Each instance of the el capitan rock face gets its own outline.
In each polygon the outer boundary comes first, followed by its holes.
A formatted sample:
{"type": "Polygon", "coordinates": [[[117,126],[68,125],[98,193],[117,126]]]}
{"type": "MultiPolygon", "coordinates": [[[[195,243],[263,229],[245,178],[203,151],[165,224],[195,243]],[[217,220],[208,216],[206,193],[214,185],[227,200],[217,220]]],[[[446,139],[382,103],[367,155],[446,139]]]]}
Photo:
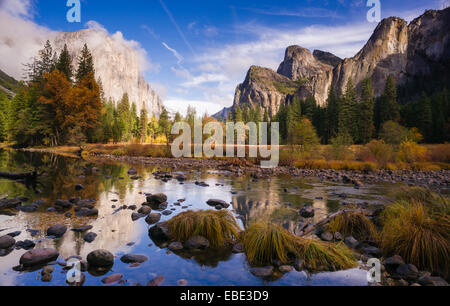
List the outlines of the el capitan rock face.
{"type": "Polygon", "coordinates": [[[162,101],[158,95],[144,79],[142,73],[142,64],[138,52],[130,46],[122,39],[116,37],[114,39],[105,32],[91,29],[74,32],[58,33],[54,39],[54,45],[56,50],[60,52],[66,43],[73,61],[73,66],[76,70],[79,55],[84,44],[87,43],[88,47],[93,55],[96,78],[100,78],[106,98],[111,98],[117,103],[122,97],[124,93],[128,93],[130,103],[135,102],[137,107],[138,115],[141,109],[145,107],[149,115],[160,115],[162,108],[162,101]]]}
{"type": "Polygon", "coordinates": [[[416,76],[434,73],[436,67],[449,66],[450,58],[450,8],[438,11],[432,10],[427,11],[408,25],[406,21],[400,18],[394,17],[387,18],[381,21],[364,47],[353,57],[342,60],[330,53],[316,50],[313,54],[308,50],[299,46],[291,46],[287,48],[284,59],[276,73],[270,69],[258,67],[263,77],[257,78],[251,78],[253,67],[249,71],[245,82],[237,87],[233,107],[246,105],[254,107],[259,103],[262,109],[268,109],[270,114],[276,114],[282,104],[290,103],[294,94],[302,99],[312,95],[320,106],[326,106],[329,90],[333,87],[337,93],[344,93],[348,79],[352,78],[358,93],[360,93],[362,82],[367,76],[372,79],[375,95],[379,96],[383,93],[387,77],[392,73],[400,85],[416,76]],[[289,91],[282,86],[266,86],[280,81],[284,84],[289,84],[289,91]]]}

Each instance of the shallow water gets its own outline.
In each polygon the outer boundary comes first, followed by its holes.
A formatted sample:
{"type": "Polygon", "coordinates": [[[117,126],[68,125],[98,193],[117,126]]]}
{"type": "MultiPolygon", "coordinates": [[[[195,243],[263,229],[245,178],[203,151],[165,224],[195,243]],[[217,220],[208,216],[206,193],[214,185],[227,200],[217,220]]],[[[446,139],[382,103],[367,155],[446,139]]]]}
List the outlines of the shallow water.
{"type": "MultiPolygon", "coordinates": [[[[26,196],[30,199],[27,203],[42,199],[48,201],[34,213],[17,212],[14,216],[0,215],[0,236],[16,231],[22,231],[21,235],[15,238],[17,242],[27,239],[36,241],[36,248],[45,247],[56,248],[60,253],[60,260],[75,255],[85,258],[89,252],[98,249],[106,249],[116,255],[113,269],[103,276],[90,275],[87,271],[85,285],[101,285],[101,278],[114,273],[123,273],[125,285],[144,284],[161,274],[165,279],[162,285],[177,285],[178,280],[185,279],[189,285],[309,285],[367,286],[366,271],[359,268],[340,272],[310,274],[295,271],[284,275],[280,274],[270,280],[263,280],[251,274],[244,254],[232,254],[231,251],[188,258],[184,258],[154,245],[148,234],[149,227],[143,218],[133,223],[130,210],[122,210],[116,213],[116,209],[123,205],[141,205],[145,200],[145,193],[165,193],[168,197],[169,209],[174,211],[171,216],[161,216],[164,221],[186,210],[211,209],[205,202],[212,198],[224,200],[233,204],[230,208],[244,228],[251,220],[271,219],[294,233],[300,217],[298,211],[305,204],[313,204],[316,210],[315,222],[340,209],[343,201],[350,207],[355,204],[379,205],[387,201],[385,195],[392,185],[381,185],[367,186],[358,190],[349,185],[332,184],[316,180],[285,177],[255,180],[249,177],[234,178],[226,172],[199,170],[184,172],[188,178],[184,185],[173,179],[167,183],[154,179],[152,173],[159,170],[174,170],[134,165],[142,179],[132,180],[126,172],[133,166],[122,163],[84,161],[79,159],[48,154],[0,151],[0,171],[20,172],[35,169],[47,171],[37,186],[27,186],[21,183],[0,179],[0,197],[26,196]],[[46,212],[56,199],[68,199],[79,196],[83,199],[96,199],[99,216],[95,218],[67,218],[62,214],[46,212]],[[68,224],[69,229],[63,237],[56,240],[46,238],[44,234],[47,227],[58,223],[68,224]],[[121,255],[130,254],[145,254],[150,260],[133,269],[120,261],[121,255]],[[82,235],[72,232],[69,228],[92,224],[92,231],[98,235],[94,242],[88,243],[83,240],[82,235]],[[40,234],[33,238],[27,229],[40,230],[40,234]],[[189,208],[172,205],[179,199],[187,199],[182,205],[189,208]],[[205,181],[210,187],[195,186],[195,181],[205,181]],[[83,184],[85,189],[79,192],[75,191],[75,184],[83,184]],[[349,197],[344,200],[337,195],[345,192],[349,197]],[[94,166],[99,171],[91,171],[94,166]]],[[[15,250],[8,255],[0,258],[0,285],[65,285],[66,273],[56,264],[52,282],[44,283],[39,280],[39,271],[24,273],[13,272],[12,267],[17,265],[24,250],[15,250]]]]}

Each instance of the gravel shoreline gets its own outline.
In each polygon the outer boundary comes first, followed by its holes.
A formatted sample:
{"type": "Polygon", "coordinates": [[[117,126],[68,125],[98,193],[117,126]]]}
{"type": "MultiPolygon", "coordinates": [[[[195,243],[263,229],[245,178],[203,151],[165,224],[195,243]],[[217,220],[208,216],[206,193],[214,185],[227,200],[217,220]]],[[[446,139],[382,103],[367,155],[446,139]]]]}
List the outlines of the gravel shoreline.
{"type": "Polygon", "coordinates": [[[102,155],[93,155],[94,158],[105,159],[133,164],[139,164],[157,166],[164,168],[171,168],[175,171],[182,170],[198,169],[200,168],[214,170],[229,171],[232,175],[239,176],[250,175],[257,179],[283,175],[295,177],[311,177],[318,178],[324,181],[338,182],[354,184],[357,189],[364,184],[385,183],[402,183],[406,185],[420,186],[429,188],[446,189],[450,188],[450,170],[428,171],[398,170],[355,171],[353,170],[329,170],[319,169],[315,170],[307,169],[300,169],[293,167],[285,167],[281,166],[273,169],[265,169],[248,165],[244,160],[240,165],[226,160],[200,159],[157,158],[143,157],[117,156],[100,154],[102,155]]]}

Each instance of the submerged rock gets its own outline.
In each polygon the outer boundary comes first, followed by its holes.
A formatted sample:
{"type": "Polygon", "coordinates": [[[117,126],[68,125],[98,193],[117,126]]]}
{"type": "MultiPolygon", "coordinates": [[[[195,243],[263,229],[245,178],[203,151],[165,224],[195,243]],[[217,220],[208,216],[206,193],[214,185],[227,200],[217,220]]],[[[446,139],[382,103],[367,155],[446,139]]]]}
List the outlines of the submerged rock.
{"type": "Polygon", "coordinates": [[[171,239],[169,229],[166,223],[159,223],[161,224],[157,224],[149,229],[149,235],[152,240],[155,244],[159,246],[170,241],[171,239]]]}
{"type": "Polygon", "coordinates": [[[122,256],[120,260],[124,263],[128,264],[137,263],[142,263],[147,261],[148,259],[148,257],[144,255],[140,255],[129,254],[122,256]]]}
{"type": "Polygon", "coordinates": [[[159,276],[149,282],[146,286],[160,286],[164,280],[164,277],[163,276],[159,276]]]}
{"type": "Polygon", "coordinates": [[[16,248],[20,249],[29,250],[35,247],[36,244],[33,241],[29,240],[23,240],[25,241],[20,241],[15,244],[16,248]]]}
{"type": "Polygon", "coordinates": [[[107,284],[112,284],[118,282],[123,278],[123,274],[117,273],[108,276],[102,279],[102,283],[107,284]]]}

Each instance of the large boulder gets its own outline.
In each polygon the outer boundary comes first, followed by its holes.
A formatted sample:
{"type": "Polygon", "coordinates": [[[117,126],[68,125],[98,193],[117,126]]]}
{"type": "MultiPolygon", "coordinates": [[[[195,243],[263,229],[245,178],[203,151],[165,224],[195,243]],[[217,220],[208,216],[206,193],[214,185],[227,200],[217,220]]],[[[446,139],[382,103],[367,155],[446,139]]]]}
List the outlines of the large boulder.
{"type": "Polygon", "coordinates": [[[159,223],[149,229],[149,235],[152,240],[155,244],[159,246],[170,241],[171,239],[169,228],[166,223],[159,223]]]}
{"type": "Polygon", "coordinates": [[[106,250],[96,250],[88,254],[87,259],[89,266],[98,267],[108,267],[113,265],[114,263],[114,255],[110,252],[106,250]]]}
{"type": "Polygon", "coordinates": [[[21,256],[20,260],[20,264],[24,266],[25,267],[31,267],[39,265],[41,265],[54,261],[59,257],[59,252],[54,249],[50,249],[46,248],[48,249],[36,249],[28,251],[21,256]]]}
{"type": "Polygon", "coordinates": [[[47,236],[50,236],[61,237],[65,234],[67,230],[67,226],[65,225],[60,224],[56,224],[47,229],[47,236]]]}
{"type": "Polygon", "coordinates": [[[161,193],[157,194],[151,195],[147,197],[147,202],[154,205],[158,205],[167,202],[167,197],[165,194],[161,193]]]}
{"type": "Polygon", "coordinates": [[[203,250],[208,248],[210,244],[208,240],[205,238],[201,236],[194,236],[185,242],[185,247],[188,249],[192,249],[203,250]]]}
{"type": "Polygon", "coordinates": [[[0,237],[0,249],[8,249],[15,245],[16,242],[14,238],[9,235],[4,236],[0,237]]]}

